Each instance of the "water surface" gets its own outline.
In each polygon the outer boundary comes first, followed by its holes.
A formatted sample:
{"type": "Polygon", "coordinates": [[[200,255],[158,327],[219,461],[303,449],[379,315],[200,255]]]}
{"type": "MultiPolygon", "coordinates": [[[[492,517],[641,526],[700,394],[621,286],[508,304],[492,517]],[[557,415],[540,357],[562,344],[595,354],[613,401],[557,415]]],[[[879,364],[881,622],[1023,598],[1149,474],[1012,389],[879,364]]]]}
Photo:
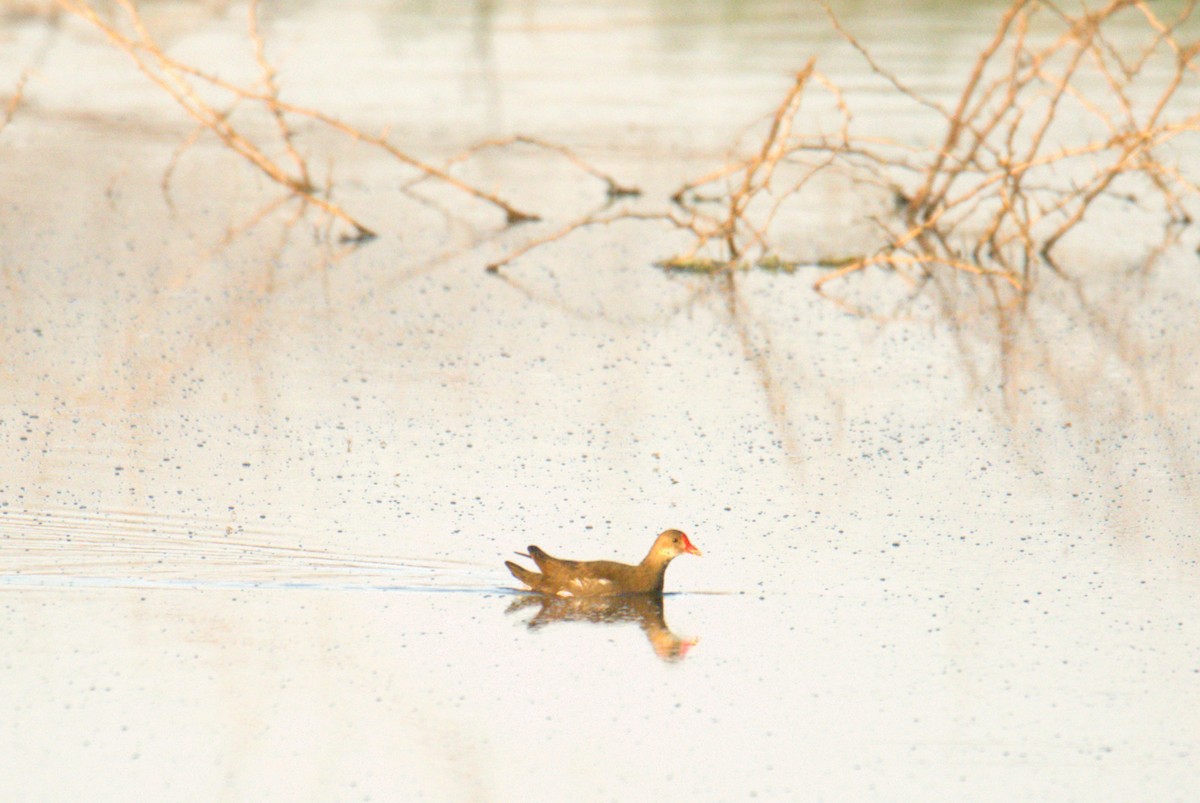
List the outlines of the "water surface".
{"type": "MultiPolygon", "coordinates": [[[[338,191],[382,236],[359,250],[324,243],[286,209],[253,222],[275,190],[216,144],[203,139],[176,163],[167,204],[159,180],[191,128],[174,106],[79,22],[6,21],[4,74],[38,64],[14,121],[2,131],[1,187],[0,592],[5,799],[970,799],[1188,799],[1200,792],[1200,682],[1197,568],[1200,304],[1194,230],[1150,270],[1117,219],[1101,220],[1067,255],[1076,281],[1046,280],[1023,311],[997,315],[980,284],[952,279],[912,297],[889,275],[861,275],[850,288],[883,311],[859,318],[811,292],[812,275],[743,274],[736,285],[654,269],[680,242],[668,232],[634,223],[583,232],[489,275],[482,267],[541,228],[504,229],[495,212],[433,187],[402,194],[408,175],[377,154],[316,134],[305,145],[334,167],[338,191]],[[675,561],[660,612],[544,613],[517,594],[501,561],[532,541],[566,556],[636,560],[661,528],[684,528],[706,556],[675,561]]],[[[809,55],[846,86],[878,95],[864,122],[920,141],[929,120],[895,101],[809,7],[783,3],[477,5],[312,3],[269,14],[263,26],[289,97],[394,135],[431,161],[483,139],[521,131],[564,143],[657,199],[718,163],[744,127],[772,108],[809,55]]],[[[929,91],[950,93],[994,24],[995,8],[846,6],[843,20],[929,91]]],[[[603,202],[603,188],[543,153],[517,149],[480,158],[465,173],[547,216],[550,228],[603,202]]],[[[254,74],[240,8],[172,3],[146,9],[176,55],[254,74]]],[[[851,194],[808,211],[796,240],[817,250],[863,222],[851,194]]]]}

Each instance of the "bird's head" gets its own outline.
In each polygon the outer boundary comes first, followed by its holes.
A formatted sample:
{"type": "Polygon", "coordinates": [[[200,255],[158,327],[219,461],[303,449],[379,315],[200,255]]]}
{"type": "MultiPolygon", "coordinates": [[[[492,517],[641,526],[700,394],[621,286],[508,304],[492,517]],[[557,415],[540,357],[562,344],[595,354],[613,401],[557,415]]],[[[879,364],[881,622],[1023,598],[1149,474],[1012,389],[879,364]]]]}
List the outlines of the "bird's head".
{"type": "Polygon", "coordinates": [[[690,540],[684,532],[676,529],[669,529],[660,533],[656,541],[655,551],[661,552],[664,557],[672,558],[685,553],[699,556],[703,554],[690,540]]]}

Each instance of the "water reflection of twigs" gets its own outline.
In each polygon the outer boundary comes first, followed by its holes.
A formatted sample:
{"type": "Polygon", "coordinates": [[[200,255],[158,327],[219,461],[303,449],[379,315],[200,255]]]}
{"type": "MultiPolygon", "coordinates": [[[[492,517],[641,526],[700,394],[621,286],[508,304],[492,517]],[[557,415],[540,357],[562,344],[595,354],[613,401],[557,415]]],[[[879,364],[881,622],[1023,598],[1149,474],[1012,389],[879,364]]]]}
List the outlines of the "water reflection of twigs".
{"type": "MultiPolygon", "coordinates": [[[[0,133],[11,123],[18,109],[25,100],[25,90],[30,78],[44,63],[61,29],[57,8],[46,10],[27,10],[31,14],[35,14],[43,18],[46,34],[43,40],[30,59],[27,66],[20,73],[11,89],[11,94],[6,100],[0,99],[0,133]]],[[[20,16],[22,12],[18,9],[10,9],[3,13],[4,21],[9,22],[20,16]]],[[[9,87],[0,86],[0,91],[9,87]]]]}
{"type": "Polygon", "coordinates": [[[536,630],[555,622],[621,623],[626,622],[636,623],[646,635],[657,656],[664,661],[675,662],[684,659],[689,649],[699,642],[695,637],[681,638],[671,631],[666,623],[664,613],[664,599],[662,594],[639,594],[609,597],[555,597],[538,594],[523,594],[512,601],[505,613],[509,614],[535,606],[541,607],[526,624],[530,630],[536,630]]]}
{"type": "MultiPolygon", "coordinates": [[[[563,158],[578,170],[597,179],[605,184],[607,197],[611,201],[619,198],[641,196],[641,189],[620,183],[615,177],[587,162],[566,146],[527,135],[516,135],[496,139],[486,140],[475,144],[448,160],[443,167],[447,170],[454,165],[474,157],[487,150],[505,149],[520,145],[557,154],[563,158]]],[[[426,181],[430,176],[422,175],[411,180],[405,187],[409,188],[426,181]]]]}
{"type": "MultiPolygon", "coordinates": [[[[612,311],[603,309],[590,310],[562,299],[554,289],[547,290],[541,287],[539,282],[527,280],[519,270],[505,270],[512,262],[528,252],[555,242],[580,230],[592,227],[606,227],[639,221],[666,221],[676,228],[678,223],[669,216],[655,214],[643,215],[626,211],[609,212],[610,201],[558,230],[541,236],[507,253],[498,260],[489,264],[486,269],[487,273],[500,279],[530,301],[557,309],[577,320],[610,320],[614,318],[612,311]]],[[[620,317],[623,322],[639,324],[666,321],[679,312],[690,308],[701,299],[713,295],[711,283],[704,282],[689,289],[685,298],[681,301],[669,304],[656,303],[651,314],[635,315],[626,307],[620,317]]]]}
{"type": "Polygon", "coordinates": [[[24,92],[25,86],[30,76],[30,70],[28,69],[20,74],[12,90],[12,94],[3,104],[3,109],[0,113],[0,133],[10,124],[17,109],[24,99],[24,92]]]}
{"type": "MultiPolygon", "coordinates": [[[[1175,406],[1188,400],[1187,388],[1194,369],[1179,345],[1194,341],[1197,329],[1185,316],[1163,319],[1161,328],[1145,326],[1147,311],[1160,290],[1152,286],[1149,268],[1139,265],[1092,278],[1068,277],[1044,283],[1040,293],[1006,304],[999,303],[988,283],[956,281],[954,276],[935,277],[929,284],[931,296],[957,349],[960,365],[973,396],[989,407],[995,418],[1010,429],[1017,447],[1037,431],[1036,443],[1055,436],[1078,445],[1079,455],[1091,465],[1093,476],[1113,479],[1114,486],[1104,503],[1113,506],[1113,518],[1125,518],[1127,532],[1138,532],[1136,514],[1122,509],[1121,494],[1135,491],[1143,481],[1127,463],[1132,457],[1116,438],[1140,431],[1161,443],[1163,463],[1174,489],[1173,496],[1195,510],[1200,499],[1200,473],[1186,415],[1180,416],[1175,406]],[[1045,435],[1050,428],[1061,430],[1059,435],[1045,435]]],[[[1058,458],[1053,452],[1023,450],[1024,458],[1039,475],[1058,458]]],[[[1158,259],[1162,252],[1157,248],[1148,259],[1158,259]]]]}
{"type": "Polygon", "coordinates": [[[515,260],[533,250],[566,238],[578,231],[596,226],[609,226],[615,223],[630,221],[649,221],[668,222],[677,228],[684,227],[675,217],[667,213],[644,213],[627,210],[619,210],[608,214],[590,213],[565,224],[557,230],[534,239],[511,251],[498,260],[487,265],[486,270],[490,273],[496,273],[515,260]]]}
{"type": "Polygon", "coordinates": [[[739,291],[736,274],[727,271],[723,274],[722,288],[730,323],[736,335],[745,359],[755,370],[784,453],[795,468],[800,468],[804,462],[800,443],[793,432],[791,419],[788,413],[787,394],[777,376],[771,358],[773,349],[769,335],[766,331],[760,331],[757,337],[749,311],[739,291]]]}
{"type": "MultiPolygon", "coordinates": [[[[222,259],[222,255],[250,230],[259,227],[263,219],[280,210],[288,198],[284,195],[256,211],[242,224],[229,227],[218,240],[192,258],[168,260],[159,278],[158,292],[147,294],[133,304],[125,317],[124,336],[102,355],[98,377],[123,376],[126,381],[116,390],[86,383],[80,386],[75,397],[79,403],[98,403],[116,393],[120,408],[127,413],[154,407],[165,395],[176,392],[178,380],[215,351],[255,361],[256,335],[267,332],[264,326],[277,311],[275,301],[315,278],[320,281],[328,305],[332,290],[327,281],[332,268],[355,252],[355,245],[317,236],[317,250],[302,249],[304,262],[287,256],[303,220],[302,209],[295,209],[279,226],[273,240],[259,236],[253,259],[222,259]],[[147,332],[171,332],[172,324],[182,313],[200,308],[193,302],[198,289],[208,287],[212,277],[211,266],[218,261],[231,267],[223,286],[231,289],[206,297],[208,314],[194,316],[184,339],[153,341],[155,347],[147,347],[147,332]],[[170,347],[170,359],[164,358],[162,349],[170,347]]],[[[253,391],[265,410],[271,395],[265,391],[263,372],[251,371],[253,391]]],[[[131,429],[127,434],[133,448],[151,434],[131,429]]]]}

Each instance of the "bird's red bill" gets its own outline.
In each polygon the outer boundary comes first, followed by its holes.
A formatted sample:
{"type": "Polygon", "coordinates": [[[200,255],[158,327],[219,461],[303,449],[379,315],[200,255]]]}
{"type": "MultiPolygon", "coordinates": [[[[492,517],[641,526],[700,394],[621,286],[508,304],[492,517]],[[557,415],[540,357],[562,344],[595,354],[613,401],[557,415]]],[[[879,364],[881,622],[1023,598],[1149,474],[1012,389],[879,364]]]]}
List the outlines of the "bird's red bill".
{"type": "Polygon", "coordinates": [[[682,534],[682,539],[685,552],[691,554],[698,556],[702,556],[703,553],[690,541],[686,534],[682,534]]]}

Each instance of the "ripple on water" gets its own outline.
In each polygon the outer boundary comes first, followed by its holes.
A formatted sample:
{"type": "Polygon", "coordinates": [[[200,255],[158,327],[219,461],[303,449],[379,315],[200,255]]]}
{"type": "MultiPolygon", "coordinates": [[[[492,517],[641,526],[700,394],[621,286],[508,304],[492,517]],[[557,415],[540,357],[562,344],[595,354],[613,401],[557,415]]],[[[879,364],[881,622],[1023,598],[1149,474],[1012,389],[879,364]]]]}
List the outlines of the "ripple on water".
{"type": "Polygon", "coordinates": [[[223,522],[128,510],[88,511],[42,510],[0,512],[0,585],[76,586],[279,587],[445,591],[485,591],[495,589],[493,570],[469,561],[421,559],[304,547],[301,533],[273,529],[235,527],[223,522]]]}

